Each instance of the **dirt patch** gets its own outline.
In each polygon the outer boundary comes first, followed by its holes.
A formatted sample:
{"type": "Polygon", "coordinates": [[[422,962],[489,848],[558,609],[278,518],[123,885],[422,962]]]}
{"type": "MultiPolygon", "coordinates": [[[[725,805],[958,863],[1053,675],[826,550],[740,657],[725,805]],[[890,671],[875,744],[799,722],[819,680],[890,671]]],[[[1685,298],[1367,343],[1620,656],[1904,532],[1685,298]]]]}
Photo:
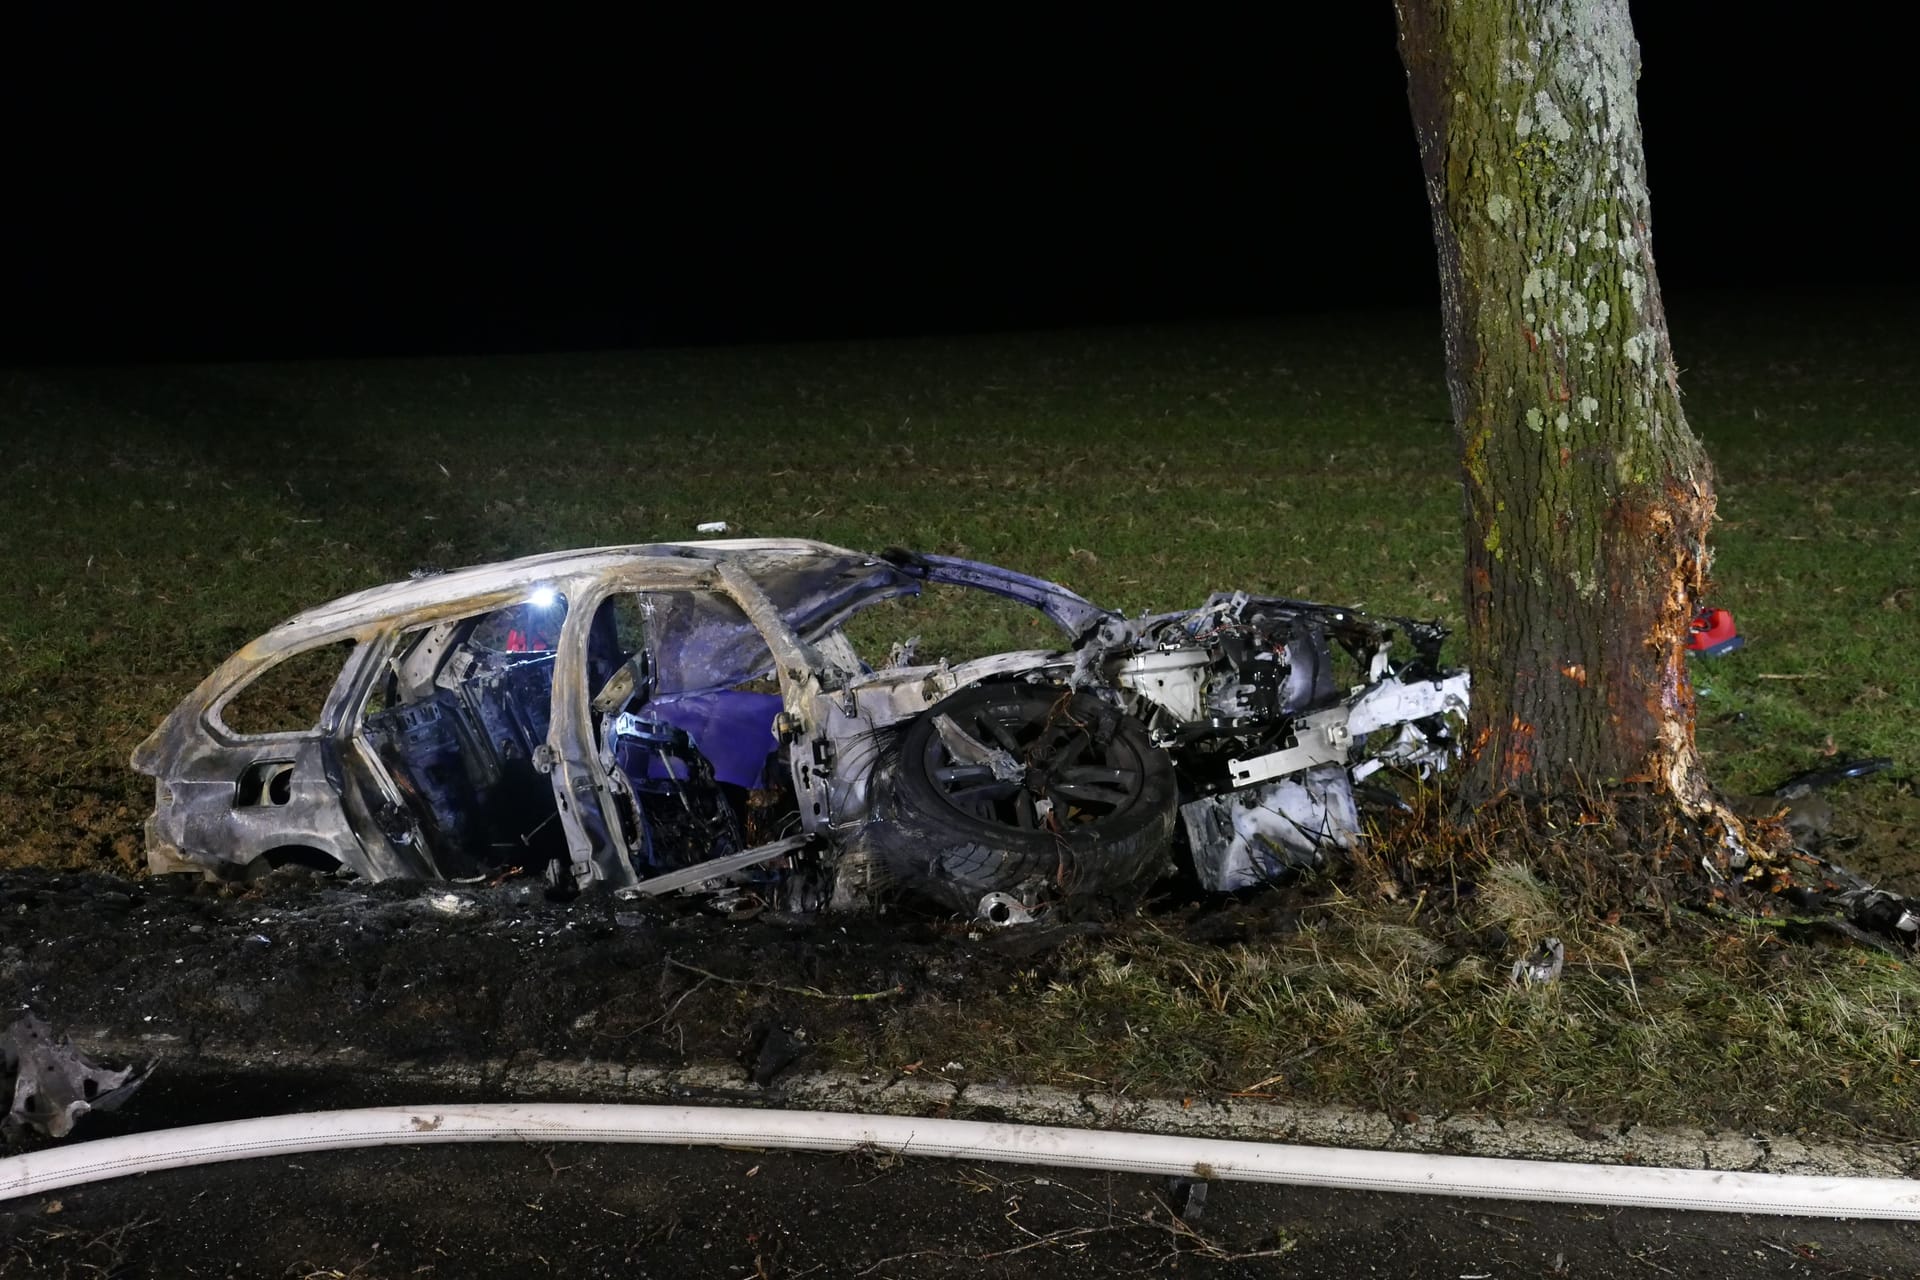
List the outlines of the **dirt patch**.
{"type": "Polygon", "coordinates": [[[158,1173],[0,1205],[0,1277],[263,1276],[314,1280],[569,1276],[718,1280],[865,1277],[869,1280],[1007,1280],[1039,1274],[1081,1278],[1313,1276],[1320,1280],[1405,1276],[1578,1276],[1585,1280],[1644,1280],[1661,1275],[1911,1275],[1913,1224],[1797,1220],[1462,1200],[1232,1183],[1211,1184],[1203,1201],[1160,1178],[859,1155],[574,1145],[485,1145],[322,1153],[158,1173]]]}
{"type": "Polygon", "coordinates": [[[345,888],[286,874],[241,893],[176,876],[129,882],[95,874],[17,872],[0,879],[0,980],[69,1030],[141,1037],[161,1054],[190,1054],[200,1041],[329,1049],[348,1043],[372,1057],[408,1061],[528,1054],[638,1062],[735,1060],[763,1075],[800,1064],[827,1037],[876,1038],[927,1003],[987,998],[1093,925],[982,936],[952,923],[892,915],[825,922],[772,919],[730,922],[678,904],[616,902],[597,895],[557,903],[526,881],[489,888],[403,885],[345,888]]]}
{"type": "Polygon", "coordinates": [[[760,1087],[796,1072],[836,1068],[878,1079],[1013,1080],[1133,1096],[1286,1098],[1405,1114],[1460,1110],[1623,1123],[1709,1123],[1740,1127],[1849,1123],[1903,1136],[1912,1132],[1910,1084],[1899,1075],[1913,1032],[1893,1013],[1914,997],[1907,955],[1860,955],[1859,938],[1782,918],[1756,932],[1747,920],[1787,902],[1759,882],[1698,872],[1719,847],[1652,798],[1621,795],[1518,809],[1491,807],[1470,824],[1445,822],[1444,797],[1346,871],[1228,899],[1176,894],[1142,914],[1005,929],[901,910],[851,916],[722,918],[689,901],[550,900],[541,883],[355,886],[290,868],[245,888],[171,876],[129,881],[97,873],[0,872],[0,979],[58,1031],[162,1057],[165,1075],[193,1065],[200,1052],[311,1061],[348,1050],[359,1067],[558,1061],[657,1067],[723,1063],[760,1087]],[[1511,964],[1551,935],[1564,943],[1565,974],[1536,992],[1508,981],[1511,964]],[[1760,1089],[1717,1086],[1758,1052],[1778,1066],[1760,1089]],[[1692,909],[1717,890],[1737,929],[1692,909]]]}
{"type": "Polygon", "coordinates": [[[1834,814],[1829,849],[1832,857],[1881,887],[1910,896],[1920,896],[1920,789],[1911,777],[1877,779],[1853,789],[1837,789],[1827,797],[1834,814]]]}

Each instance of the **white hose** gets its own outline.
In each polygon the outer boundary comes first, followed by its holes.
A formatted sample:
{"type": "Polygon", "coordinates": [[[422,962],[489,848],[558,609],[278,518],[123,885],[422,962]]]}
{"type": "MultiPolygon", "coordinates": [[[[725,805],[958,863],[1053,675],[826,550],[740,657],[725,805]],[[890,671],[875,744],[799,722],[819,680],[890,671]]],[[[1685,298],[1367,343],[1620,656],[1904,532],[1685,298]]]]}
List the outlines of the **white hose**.
{"type": "Polygon", "coordinates": [[[1310,1147],[1247,1141],[893,1116],[708,1107],[589,1104],[479,1104],[412,1108],[388,1107],[309,1113],[218,1123],[98,1140],[0,1159],[0,1200],[119,1176],[240,1159],[382,1145],[513,1140],[736,1146],[838,1152],[861,1147],[959,1159],[1364,1190],[1604,1205],[1821,1217],[1920,1219],[1920,1181],[1890,1178],[1834,1177],[1602,1165],[1310,1147]]]}

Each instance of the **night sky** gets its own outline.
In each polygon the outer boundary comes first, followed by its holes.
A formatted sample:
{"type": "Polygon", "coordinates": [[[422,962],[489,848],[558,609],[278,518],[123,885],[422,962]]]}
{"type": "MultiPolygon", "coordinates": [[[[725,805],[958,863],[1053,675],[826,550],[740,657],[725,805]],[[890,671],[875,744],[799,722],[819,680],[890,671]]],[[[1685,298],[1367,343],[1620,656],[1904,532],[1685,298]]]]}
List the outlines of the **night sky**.
{"type": "MultiPolygon", "coordinates": [[[[859,25],[738,13],[728,28],[687,29],[653,17],[488,23],[452,9],[431,17],[313,10],[305,27],[240,8],[213,18],[130,19],[104,12],[14,26],[6,41],[5,317],[0,359],[17,362],[490,352],[1160,322],[1435,302],[1429,225],[1387,0],[1328,0],[1309,17],[1040,19],[1020,12],[876,13],[859,25]]],[[[1637,5],[1657,258],[1669,296],[1733,288],[1911,289],[1917,280],[1909,168],[1920,133],[1904,51],[1912,41],[1845,8],[1660,2],[1637,5]]]]}

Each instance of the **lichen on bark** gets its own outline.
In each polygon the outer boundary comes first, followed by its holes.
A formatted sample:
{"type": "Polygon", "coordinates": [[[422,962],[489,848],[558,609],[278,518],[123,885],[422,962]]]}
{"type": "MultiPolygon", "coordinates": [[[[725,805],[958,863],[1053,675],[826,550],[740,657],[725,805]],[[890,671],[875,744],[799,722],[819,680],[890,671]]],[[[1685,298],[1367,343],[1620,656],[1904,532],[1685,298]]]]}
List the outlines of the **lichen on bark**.
{"type": "Polygon", "coordinates": [[[1481,800],[1503,791],[1548,792],[1573,783],[1649,778],[1694,809],[1708,800],[1692,738],[1693,704],[1684,650],[1688,622],[1710,566],[1706,538],[1714,503],[1709,461],[1686,423],[1651,251],[1649,199],[1635,94],[1639,59],[1625,0],[1396,0],[1401,49],[1434,222],[1442,286],[1449,384],[1461,452],[1466,554],[1467,658],[1476,671],[1468,792],[1481,800]]]}

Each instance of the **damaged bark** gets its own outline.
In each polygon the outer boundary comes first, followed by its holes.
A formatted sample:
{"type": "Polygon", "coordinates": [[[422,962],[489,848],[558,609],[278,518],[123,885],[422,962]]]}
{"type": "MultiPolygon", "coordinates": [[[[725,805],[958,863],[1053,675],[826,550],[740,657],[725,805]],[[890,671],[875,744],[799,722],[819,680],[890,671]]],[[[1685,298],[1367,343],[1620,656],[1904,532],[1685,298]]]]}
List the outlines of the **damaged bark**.
{"type": "Polygon", "coordinates": [[[1553,792],[1575,784],[1646,780],[1696,813],[1712,804],[1693,739],[1694,704],[1686,667],[1687,626],[1707,578],[1714,497],[1709,459],[1686,423],[1650,245],[1649,202],[1635,93],[1639,57],[1625,0],[1396,0],[1400,47],[1433,216],[1442,288],[1449,385],[1461,453],[1466,541],[1467,666],[1476,674],[1465,785],[1468,800],[1553,792]]]}

